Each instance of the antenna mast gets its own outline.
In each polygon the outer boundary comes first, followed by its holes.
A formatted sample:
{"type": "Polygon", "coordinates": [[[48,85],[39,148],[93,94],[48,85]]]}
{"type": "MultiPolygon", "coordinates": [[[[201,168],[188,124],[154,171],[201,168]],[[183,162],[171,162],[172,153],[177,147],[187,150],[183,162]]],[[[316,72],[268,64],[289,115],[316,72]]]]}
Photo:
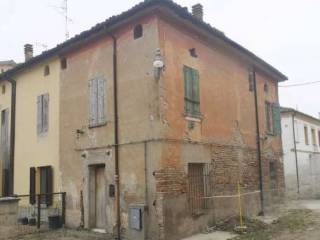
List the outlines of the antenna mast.
{"type": "Polygon", "coordinates": [[[69,21],[68,14],[68,0],[64,0],[64,4],[63,8],[65,17],[65,32],[66,40],[69,39],[69,30],[68,25],[69,21]]]}

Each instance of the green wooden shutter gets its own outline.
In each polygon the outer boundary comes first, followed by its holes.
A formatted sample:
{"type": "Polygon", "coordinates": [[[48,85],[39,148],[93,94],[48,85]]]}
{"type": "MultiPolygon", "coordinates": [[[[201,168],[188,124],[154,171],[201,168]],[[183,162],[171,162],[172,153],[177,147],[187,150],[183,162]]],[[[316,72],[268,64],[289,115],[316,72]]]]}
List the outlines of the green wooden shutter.
{"type": "Polygon", "coordinates": [[[192,94],[193,108],[192,113],[195,115],[199,115],[200,113],[200,96],[199,79],[199,72],[197,70],[193,69],[192,72],[192,94]]]}
{"type": "Polygon", "coordinates": [[[30,183],[29,195],[30,193],[29,201],[31,205],[32,205],[36,203],[36,170],[33,166],[31,169],[30,167],[30,180],[29,185],[30,183]]]}
{"type": "Polygon", "coordinates": [[[185,109],[186,113],[192,113],[192,84],[193,80],[192,71],[189,67],[184,66],[184,75],[185,93],[185,109]]]}
{"type": "Polygon", "coordinates": [[[281,120],[280,111],[280,107],[278,103],[274,103],[273,105],[272,103],[272,111],[274,134],[276,135],[280,135],[281,133],[281,120]]]}

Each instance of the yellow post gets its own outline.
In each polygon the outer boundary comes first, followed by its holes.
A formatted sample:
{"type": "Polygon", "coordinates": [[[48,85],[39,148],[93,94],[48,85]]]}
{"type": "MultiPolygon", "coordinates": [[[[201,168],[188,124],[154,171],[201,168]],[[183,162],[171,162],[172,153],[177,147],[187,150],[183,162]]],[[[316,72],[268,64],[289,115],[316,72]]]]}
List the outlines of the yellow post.
{"type": "Polygon", "coordinates": [[[241,193],[240,184],[238,181],[238,192],[239,208],[240,224],[240,229],[243,229],[244,225],[243,227],[243,215],[242,210],[241,197],[241,193]]]}

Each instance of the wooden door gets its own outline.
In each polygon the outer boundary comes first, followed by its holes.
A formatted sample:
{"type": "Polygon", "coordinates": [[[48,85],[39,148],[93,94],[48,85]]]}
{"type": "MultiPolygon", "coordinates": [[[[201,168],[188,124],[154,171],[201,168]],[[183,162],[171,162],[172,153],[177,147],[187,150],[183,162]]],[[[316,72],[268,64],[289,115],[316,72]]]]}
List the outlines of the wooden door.
{"type": "Polygon", "coordinates": [[[96,225],[95,227],[99,229],[105,229],[106,227],[106,201],[105,197],[106,193],[105,191],[106,187],[105,176],[105,167],[97,167],[95,171],[95,219],[96,225]]]}

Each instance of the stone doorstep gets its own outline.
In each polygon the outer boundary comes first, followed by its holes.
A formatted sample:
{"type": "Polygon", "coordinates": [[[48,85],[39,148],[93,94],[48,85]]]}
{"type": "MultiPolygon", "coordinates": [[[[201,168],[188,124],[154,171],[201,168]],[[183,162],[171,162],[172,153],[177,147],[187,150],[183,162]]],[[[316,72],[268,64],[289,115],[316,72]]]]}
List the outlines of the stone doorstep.
{"type": "Polygon", "coordinates": [[[184,240],[228,240],[228,239],[236,237],[237,235],[233,233],[222,231],[214,231],[216,232],[206,233],[208,234],[202,233],[204,234],[198,234],[187,238],[181,239],[184,240]]]}

